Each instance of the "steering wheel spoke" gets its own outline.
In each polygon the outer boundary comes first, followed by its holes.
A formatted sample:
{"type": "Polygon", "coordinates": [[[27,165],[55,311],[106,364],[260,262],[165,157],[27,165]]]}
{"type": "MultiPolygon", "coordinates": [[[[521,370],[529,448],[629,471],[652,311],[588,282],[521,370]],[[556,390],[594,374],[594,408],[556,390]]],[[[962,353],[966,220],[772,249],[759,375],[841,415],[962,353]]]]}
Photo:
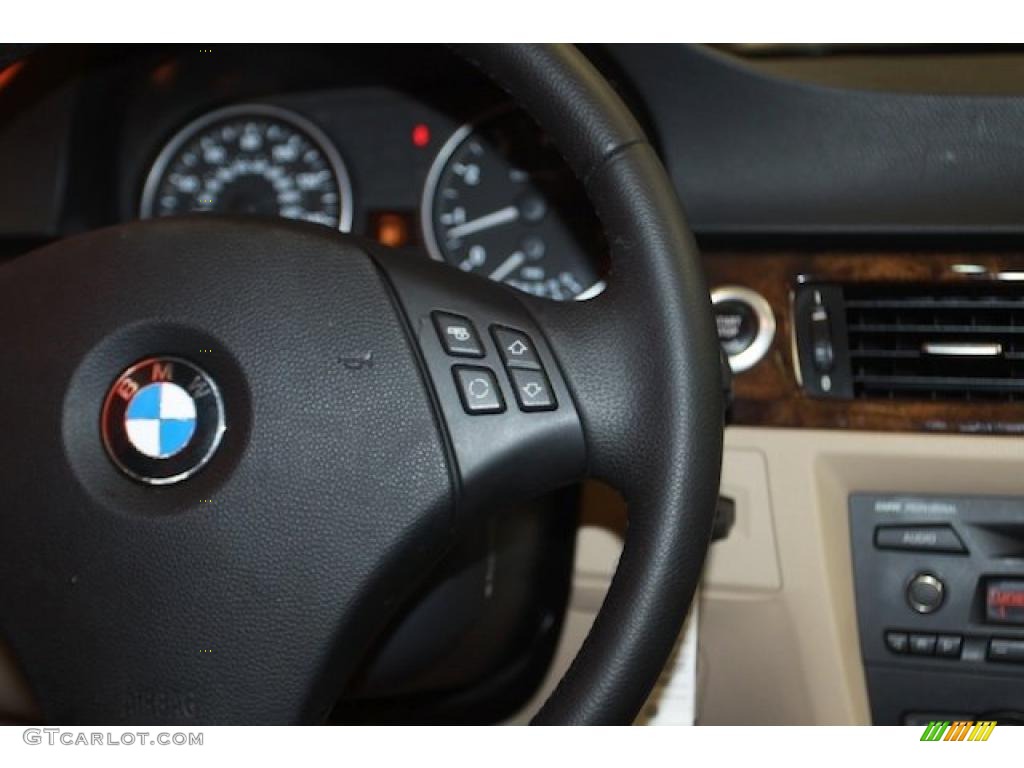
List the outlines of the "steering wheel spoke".
{"type": "Polygon", "coordinates": [[[450,441],[459,484],[459,509],[468,513],[488,513],[499,507],[531,499],[582,478],[585,470],[585,443],[576,407],[558,361],[543,330],[523,304],[518,293],[506,287],[426,259],[414,260],[383,250],[375,254],[394,287],[419,352],[450,441]]]}

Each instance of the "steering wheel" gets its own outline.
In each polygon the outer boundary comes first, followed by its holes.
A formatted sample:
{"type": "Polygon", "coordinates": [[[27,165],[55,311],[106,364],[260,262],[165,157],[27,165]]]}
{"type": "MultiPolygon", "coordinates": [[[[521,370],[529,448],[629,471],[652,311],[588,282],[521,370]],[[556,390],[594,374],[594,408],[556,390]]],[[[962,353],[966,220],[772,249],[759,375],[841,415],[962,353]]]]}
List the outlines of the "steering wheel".
{"type": "Polygon", "coordinates": [[[136,222],[61,240],[0,268],[0,497],[0,622],[48,721],[63,723],[301,723],[322,720],[370,644],[472,517],[587,477],[601,478],[624,494],[630,518],[621,559],[593,628],[564,678],[535,718],[536,723],[629,723],[638,714],[674,644],[700,576],[719,482],[723,414],[719,350],[707,288],[676,193],[636,120],[598,72],[571,46],[491,45],[459,49],[535,117],[585,186],[611,244],[609,287],[593,300],[556,305],[424,259],[418,261],[315,225],[203,217],[136,222]]]}

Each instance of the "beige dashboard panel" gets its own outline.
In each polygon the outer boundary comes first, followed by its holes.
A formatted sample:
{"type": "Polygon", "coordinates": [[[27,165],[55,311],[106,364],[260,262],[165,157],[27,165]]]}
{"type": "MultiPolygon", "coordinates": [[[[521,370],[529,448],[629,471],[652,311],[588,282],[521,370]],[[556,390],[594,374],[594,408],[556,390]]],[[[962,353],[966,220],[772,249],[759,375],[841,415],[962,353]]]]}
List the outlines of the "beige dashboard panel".
{"type": "Polygon", "coordinates": [[[716,543],[710,548],[703,581],[705,588],[742,589],[774,591],[780,589],[782,584],[775,539],[773,519],[765,455],[760,451],[741,448],[728,448],[724,452],[720,494],[733,500],[735,507],[735,522],[727,538],[716,543]]]}
{"type": "MultiPolygon", "coordinates": [[[[1024,444],[1016,438],[747,428],[728,428],[721,489],[736,500],[737,522],[729,540],[712,545],[701,596],[698,722],[702,724],[867,724],[870,717],[858,642],[848,527],[847,496],[854,491],[972,494],[1024,494],[1024,444]]],[[[573,595],[556,661],[541,692],[513,722],[525,722],[566,669],[593,620],[618,559],[625,511],[620,498],[600,487],[586,487],[573,595]]]]}
{"type": "MultiPolygon", "coordinates": [[[[968,494],[1024,494],[1024,446],[1019,439],[1004,437],[867,433],[863,432],[728,428],[723,482],[744,484],[734,469],[736,451],[757,451],[766,458],[771,511],[781,571],[781,588],[773,592],[709,583],[703,593],[701,623],[701,723],[755,723],[862,724],[870,721],[858,641],[848,526],[847,497],[856,491],[968,494]]],[[[712,562],[729,556],[724,548],[715,553],[712,562]]]]}

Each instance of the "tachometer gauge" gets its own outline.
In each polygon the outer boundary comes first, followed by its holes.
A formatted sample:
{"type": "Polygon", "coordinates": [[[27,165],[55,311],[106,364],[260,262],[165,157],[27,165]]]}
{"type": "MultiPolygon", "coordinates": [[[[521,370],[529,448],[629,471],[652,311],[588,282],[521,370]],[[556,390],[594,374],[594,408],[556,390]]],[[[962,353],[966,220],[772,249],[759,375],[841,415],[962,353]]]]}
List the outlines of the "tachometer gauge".
{"type": "Polygon", "coordinates": [[[421,211],[426,246],[435,259],[446,261],[465,271],[475,272],[533,294],[558,300],[581,299],[595,294],[603,288],[594,263],[606,250],[602,230],[578,181],[529,117],[518,111],[506,111],[461,128],[444,144],[428,175],[421,211]]]}
{"type": "Polygon", "coordinates": [[[172,216],[202,212],[277,217],[313,222],[348,231],[353,220],[352,195],[349,177],[340,155],[322,131],[297,113],[270,105],[239,105],[211,112],[182,128],[159,153],[145,182],[140,211],[142,218],[172,216]]]}

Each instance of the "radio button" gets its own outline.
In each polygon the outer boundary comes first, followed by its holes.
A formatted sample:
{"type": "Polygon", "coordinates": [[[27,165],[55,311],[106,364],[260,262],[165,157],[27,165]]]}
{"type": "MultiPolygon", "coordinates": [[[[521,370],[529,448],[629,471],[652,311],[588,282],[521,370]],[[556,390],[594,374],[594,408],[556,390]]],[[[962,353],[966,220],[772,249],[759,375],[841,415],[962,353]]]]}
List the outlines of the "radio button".
{"type": "Polygon", "coordinates": [[[963,637],[956,635],[941,635],[937,637],[936,648],[936,655],[940,657],[949,658],[960,658],[963,644],[963,637]]]}
{"type": "Polygon", "coordinates": [[[994,638],[990,641],[988,655],[989,660],[1004,662],[1024,663],[1024,640],[1020,640],[1000,638],[994,638]]]}
{"type": "Polygon", "coordinates": [[[936,647],[936,636],[931,634],[910,634],[909,641],[910,653],[914,655],[925,655],[929,656],[934,655],[936,647]]]}
{"type": "MultiPolygon", "coordinates": [[[[942,605],[944,598],[944,583],[934,575],[927,573],[919,573],[912,579],[907,588],[906,596],[909,606],[915,611],[922,614],[928,614],[937,611],[942,605]]],[[[913,646],[913,636],[911,640],[913,646]]]]}
{"type": "Polygon", "coordinates": [[[888,631],[885,635],[886,646],[891,652],[899,654],[904,654],[908,652],[908,634],[905,632],[888,631]]]}
{"type": "Polygon", "coordinates": [[[877,548],[910,551],[921,551],[955,553],[967,553],[966,549],[955,531],[949,525],[931,525],[927,526],[880,526],[875,529],[875,544],[877,548]]]}

